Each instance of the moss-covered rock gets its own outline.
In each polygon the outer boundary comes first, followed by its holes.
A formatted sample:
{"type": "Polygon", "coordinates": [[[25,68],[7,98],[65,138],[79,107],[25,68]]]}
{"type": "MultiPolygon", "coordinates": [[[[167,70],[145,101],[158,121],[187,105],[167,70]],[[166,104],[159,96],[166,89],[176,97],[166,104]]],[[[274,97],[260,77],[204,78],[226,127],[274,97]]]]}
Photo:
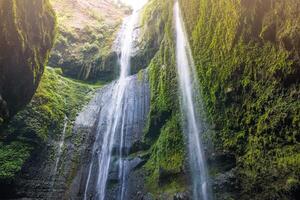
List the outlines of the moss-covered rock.
{"type": "Polygon", "coordinates": [[[121,25],[123,17],[129,12],[129,8],[117,4],[112,0],[106,0],[102,1],[94,0],[50,0],[57,14],[58,24],[58,32],[55,45],[51,53],[49,60],[49,66],[54,67],[61,67],[65,76],[83,80],[99,80],[106,81],[111,80],[118,76],[118,56],[116,52],[114,52],[113,45],[121,25]]]}
{"type": "Polygon", "coordinates": [[[150,113],[149,114],[147,126],[145,129],[145,142],[151,145],[149,158],[144,167],[147,172],[147,177],[145,178],[146,190],[159,199],[175,198],[176,194],[188,191],[187,175],[185,171],[185,162],[186,160],[184,138],[181,127],[181,118],[179,106],[179,101],[177,89],[177,74],[175,60],[175,47],[173,33],[173,1],[166,1],[162,2],[157,0],[151,0],[144,11],[143,20],[143,28],[145,41],[152,43],[156,43],[159,47],[151,61],[149,67],[149,76],[151,95],[150,113]]]}
{"type": "MultiPolygon", "coordinates": [[[[76,82],[63,77],[56,72],[58,71],[51,68],[46,68],[45,72],[36,93],[28,106],[11,119],[7,128],[3,129],[3,133],[0,139],[0,155],[1,159],[0,166],[0,184],[5,183],[14,179],[34,151],[36,156],[44,157],[37,152],[42,152],[49,144],[50,138],[57,141],[61,136],[66,115],[70,122],[74,121],[76,116],[79,111],[92,96],[93,95],[87,95],[94,90],[92,86],[76,82]]],[[[72,124],[69,122],[68,132],[70,132],[72,124]]]]}
{"type": "Polygon", "coordinates": [[[162,128],[159,137],[152,147],[149,159],[145,166],[150,175],[146,180],[146,185],[148,189],[152,193],[157,196],[164,194],[173,197],[176,193],[181,192],[186,192],[188,183],[187,182],[187,177],[185,171],[185,160],[186,162],[184,139],[181,131],[180,122],[180,116],[174,114],[171,119],[167,120],[166,124],[162,128]]]}
{"type": "Polygon", "coordinates": [[[166,20],[165,13],[163,7],[159,1],[149,1],[148,5],[143,9],[140,19],[139,26],[139,36],[136,42],[137,50],[132,57],[131,62],[131,73],[133,74],[137,73],[140,69],[147,68],[155,55],[160,48],[161,42],[164,36],[165,18],[166,20]],[[161,13],[164,13],[164,17],[162,17],[161,13]]]}
{"type": "Polygon", "coordinates": [[[180,0],[191,44],[206,108],[215,131],[213,138],[216,149],[221,151],[225,150],[236,155],[237,163],[237,177],[240,182],[241,189],[238,195],[243,199],[294,199],[299,192],[300,162],[299,156],[300,150],[299,140],[300,136],[300,122],[299,118],[300,108],[299,100],[300,94],[300,62],[299,58],[300,36],[300,2],[293,0],[267,0],[263,1],[255,0],[238,0],[234,1],[218,0],[195,0],[191,1],[180,0]]]}
{"type": "Polygon", "coordinates": [[[0,0],[0,16],[1,20],[0,29],[0,111],[0,124],[15,114],[30,101],[39,83],[44,70],[44,64],[48,57],[49,52],[52,46],[55,32],[55,17],[52,8],[47,0],[34,0],[30,1],[22,0],[0,0]]]}

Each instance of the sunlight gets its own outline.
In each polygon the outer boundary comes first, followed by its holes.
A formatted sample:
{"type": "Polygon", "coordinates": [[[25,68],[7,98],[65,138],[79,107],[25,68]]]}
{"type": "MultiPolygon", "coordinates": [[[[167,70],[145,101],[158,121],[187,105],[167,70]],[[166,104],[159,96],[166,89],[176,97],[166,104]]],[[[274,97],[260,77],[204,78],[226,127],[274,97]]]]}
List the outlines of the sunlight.
{"type": "Polygon", "coordinates": [[[147,1],[148,0],[120,0],[121,2],[125,4],[130,6],[131,7],[136,10],[141,8],[147,1]]]}

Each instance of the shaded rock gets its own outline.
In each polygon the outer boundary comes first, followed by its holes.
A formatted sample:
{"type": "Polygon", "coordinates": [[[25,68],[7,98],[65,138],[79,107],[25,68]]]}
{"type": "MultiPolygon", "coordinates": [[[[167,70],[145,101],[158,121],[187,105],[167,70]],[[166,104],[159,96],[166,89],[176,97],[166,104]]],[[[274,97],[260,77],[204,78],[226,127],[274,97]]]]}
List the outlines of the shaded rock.
{"type": "Polygon", "coordinates": [[[36,0],[28,1],[24,0],[12,1],[0,0],[0,17],[1,21],[0,26],[0,108],[0,121],[6,121],[7,119],[15,114],[30,101],[38,86],[44,70],[44,64],[48,57],[49,51],[51,49],[55,32],[55,18],[53,10],[49,4],[48,0],[36,0]]]}
{"type": "Polygon", "coordinates": [[[238,189],[239,189],[237,180],[236,175],[236,170],[235,168],[231,170],[224,173],[221,173],[217,175],[214,179],[213,184],[213,189],[219,193],[226,192],[232,192],[237,190],[238,189]]]}
{"type": "Polygon", "coordinates": [[[138,140],[134,142],[131,147],[129,151],[130,154],[135,153],[139,151],[145,150],[149,149],[149,145],[144,142],[140,140],[138,140]]]}
{"type": "Polygon", "coordinates": [[[173,200],[189,200],[190,198],[189,199],[189,194],[185,192],[181,192],[183,193],[176,193],[173,198],[173,200]]]}
{"type": "Polygon", "coordinates": [[[210,152],[207,157],[208,157],[208,163],[212,168],[216,168],[219,170],[217,171],[225,172],[229,170],[230,170],[236,166],[236,159],[234,155],[228,152],[210,152]]]}

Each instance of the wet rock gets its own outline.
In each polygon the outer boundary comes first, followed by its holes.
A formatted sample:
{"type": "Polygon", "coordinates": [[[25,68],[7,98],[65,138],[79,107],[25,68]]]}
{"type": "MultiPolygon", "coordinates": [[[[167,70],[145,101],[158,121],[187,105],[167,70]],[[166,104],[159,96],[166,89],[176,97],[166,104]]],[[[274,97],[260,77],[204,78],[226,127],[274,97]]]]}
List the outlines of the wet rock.
{"type": "MultiPolygon", "coordinates": [[[[150,92],[147,71],[143,71],[142,80],[135,75],[128,78],[128,88],[126,88],[125,95],[126,111],[123,117],[124,123],[122,128],[120,123],[117,125],[114,143],[112,149],[112,156],[109,164],[109,168],[106,192],[106,199],[116,199],[120,193],[121,185],[125,186],[126,194],[129,194],[130,187],[139,190],[138,184],[142,185],[143,182],[138,183],[129,181],[130,177],[134,175],[133,170],[145,161],[138,156],[132,156],[128,154],[132,148],[134,141],[141,141],[143,136],[143,130],[145,126],[150,104],[150,92]],[[121,147],[121,137],[124,144],[121,147]],[[120,177],[120,168],[122,171],[122,177],[120,177]],[[123,132],[123,138],[121,136],[123,132]]],[[[69,194],[71,199],[81,199],[85,193],[89,196],[94,196],[98,193],[96,188],[97,180],[99,157],[101,150],[103,140],[103,136],[109,124],[109,122],[106,116],[110,109],[109,104],[116,85],[114,82],[97,91],[98,94],[89,106],[78,116],[75,125],[75,133],[80,134],[83,127],[85,126],[90,136],[89,144],[85,148],[90,149],[82,155],[81,166],[77,173],[76,177],[73,181],[69,194]],[[89,184],[86,190],[87,180],[89,184]]],[[[130,196],[126,196],[125,199],[132,199],[130,196]]]]}
{"type": "Polygon", "coordinates": [[[136,140],[138,141],[134,142],[129,151],[130,154],[135,153],[139,151],[141,151],[149,149],[149,145],[144,142],[140,140],[136,140]]]}
{"type": "Polygon", "coordinates": [[[155,199],[152,194],[148,193],[144,196],[143,195],[143,199],[141,200],[154,200],[155,199]]]}
{"type": "Polygon", "coordinates": [[[6,120],[9,116],[9,113],[6,101],[2,99],[1,94],[0,97],[0,127],[1,125],[4,121],[5,118],[6,120]]]}
{"type": "Polygon", "coordinates": [[[236,159],[234,155],[224,151],[225,152],[211,152],[207,153],[208,157],[208,163],[211,168],[218,168],[216,169],[220,172],[225,172],[229,170],[230,170],[236,166],[236,159]]]}
{"type": "Polygon", "coordinates": [[[214,198],[218,200],[232,199],[236,199],[239,189],[239,184],[237,178],[236,171],[237,173],[236,164],[236,160],[235,155],[234,155],[227,151],[213,151],[211,148],[208,154],[207,153],[208,162],[208,166],[211,171],[212,177],[211,175],[210,179],[212,190],[213,195],[214,193],[214,198]]]}
{"type": "Polygon", "coordinates": [[[188,193],[184,192],[180,193],[176,193],[173,198],[173,200],[190,200],[189,195],[188,193]]]}
{"type": "Polygon", "coordinates": [[[163,184],[169,180],[171,178],[180,174],[181,172],[176,171],[172,170],[167,170],[161,167],[159,169],[159,184],[163,184]]]}
{"type": "Polygon", "coordinates": [[[224,173],[221,173],[214,178],[213,183],[213,187],[214,191],[218,191],[218,193],[225,192],[232,192],[238,189],[238,184],[236,174],[236,168],[233,169],[224,173]]]}

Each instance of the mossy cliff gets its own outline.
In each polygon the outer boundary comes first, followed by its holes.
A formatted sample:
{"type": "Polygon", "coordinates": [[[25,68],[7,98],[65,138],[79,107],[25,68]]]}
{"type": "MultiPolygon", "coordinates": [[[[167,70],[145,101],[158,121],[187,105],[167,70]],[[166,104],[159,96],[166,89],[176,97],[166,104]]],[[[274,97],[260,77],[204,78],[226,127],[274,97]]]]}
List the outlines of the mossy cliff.
{"type": "Polygon", "coordinates": [[[37,196],[38,192],[45,191],[46,186],[42,186],[34,181],[42,182],[50,187],[49,178],[55,165],[53,165],[56,153],[56,145],[60,140],[66,118],[67,116],[68,124],[66,128],[66,138],[71,138],[74,140],[81,135],[75,136],[72,135],[72,128],[76,115],[91,97],[93,93],[94,87],[65,78],[60,75],[61,71],[47,67],[37,91],[29,105],[12,118],[7,127],[2,132],[2,136],[0,140],[0,186],[7,189],[1,190],[0,194],[1,198],[15,198],[19,195],[25,195],[33,194],[37,196]],[[38,190],[39,187],[45,187],[44,190],[38,190]],[[43,167],[47,169],[45,172],[43,167]]]}
{"type": "Polygon", "coordinates": [[[30,1],[22,0],[0,0],[0,16],[1,20],[0,27],[0,96],[0,125],[15,114],[30,101],[39,83],[44,70],[44,64],[48,57],[49,52],[52,46],[55,32],[55,18],[53,10],[49,4],[48,0],[34,0],[30,1]]]}
{"type": "Polygon", "coordinates": [[[51,53],[49,60],[49,66],[54,67],[61,67],[65,76],[83,80],[112,80],[118,76],[118,56],[113,47],[118,32],[121,26],[123,18],[131,11],[128,8],[117,4],[112,0],[106,0],[102,1],[94,0],[50,0],[57,15],[58,27],[58,31],[56,43],[51,53]]]}
{"type": "Polygon", "coordinates": [[[217,152],[226,152],[235,156],[236,160],[236,176],[240,192],[235,195],[242,199],[296,199],[300,189],[300,105],[300,2],[296,0],[236,0],[232,1],[220,0],[180,0],[182,10],[191,44],[206,109],[214,129],[211,135],[214,143],[214,147],[217,152]]]}
{"type": "Polygon", "coordinates": [[[175,60],[175,47],[173,31],[173,1],[164,1],[152,0],[147,5],[143,13],[143,31],[145,40],[153,44],[157,44],[158,48],[148,67],[149,73],[150,88],[151,98],[150,111],[144,137],[145,143],[151,147],[148,151],[149,158],[143,168],[146,172],[145,188],[146,192],[150,192],[155,198],[162,199],[171,199],[178,193],[187,191],[187,175],[185,171],[185,151],[184,138],[181,129],[181,117],[179,109],[179,102],[177,90],[177,74],[175,60]]]}
{"type": "Polygon", "coordinates": [[[163,10],[163,8],[158,1],[149,1],[149,5],[146,6],[142,11],[138,29],[139,37],[135,43],[137,50],[132,57],[131,62],[131,73],[133,74],[137,73],[140,69],[147,68],[153,58],[160,48],[161,42],[164,36],[165,18],[166,11],[163,10]],[[161,16],[161,13],[163,13],[164,17],[161,16]]]}

